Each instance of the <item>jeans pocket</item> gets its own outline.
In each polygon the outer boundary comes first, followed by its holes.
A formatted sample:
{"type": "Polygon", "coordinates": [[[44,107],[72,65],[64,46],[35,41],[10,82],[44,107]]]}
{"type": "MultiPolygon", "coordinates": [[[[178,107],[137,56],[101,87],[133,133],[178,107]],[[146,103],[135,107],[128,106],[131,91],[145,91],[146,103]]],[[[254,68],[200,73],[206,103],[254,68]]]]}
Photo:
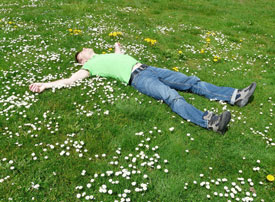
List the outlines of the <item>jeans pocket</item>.
{"type": "Polygon", "coordinates": [[[140,78],[143,74],[143,78],[144,77],[148,76],[148,71],[147,73],[148,69],[149,68],[146,69],[141,71],[137,74],[134,76],[133,83],[136,85],[141,78],[140,78]]]}
{"type": "Polygon", "coordinates": [[[135,75],[132,81],[132,84],[131,85],[136,88],[136,84],[140,75],[140,73],[136,74],[138,75],[135,75]]]}

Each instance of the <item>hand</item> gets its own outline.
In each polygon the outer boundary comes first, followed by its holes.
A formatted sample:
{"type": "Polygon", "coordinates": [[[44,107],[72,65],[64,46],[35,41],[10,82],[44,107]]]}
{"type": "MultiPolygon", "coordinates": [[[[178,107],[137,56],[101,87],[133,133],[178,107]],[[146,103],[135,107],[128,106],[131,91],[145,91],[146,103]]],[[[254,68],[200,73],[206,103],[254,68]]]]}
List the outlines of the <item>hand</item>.
{"type": "Polygon", "coordinates": [[[119,42],[116,42],[114,46],[116,47],[114,48],[121,48],[121,46],[119,42]]]}
{"type": "Polygon", "coordinates": [[[32,92],[36,92],[40,93],[44,91],[46,88],[45,83],[34,83],[30,85],[29,88],[32,92]]]}
{"type": "Polygon", "coordinates": [[[121,46],[119,42],[116,42],[114,46],[115,46],[115,53],[122,54],[124,53],[121,51],[121,46]]]}

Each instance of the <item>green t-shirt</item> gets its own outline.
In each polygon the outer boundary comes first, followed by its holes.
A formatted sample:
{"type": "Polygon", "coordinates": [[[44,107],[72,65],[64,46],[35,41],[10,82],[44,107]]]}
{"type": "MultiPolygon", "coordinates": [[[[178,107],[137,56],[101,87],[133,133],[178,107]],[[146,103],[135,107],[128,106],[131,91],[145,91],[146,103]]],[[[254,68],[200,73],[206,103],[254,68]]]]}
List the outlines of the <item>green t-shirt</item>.
{"type": "Polygon", "coordinates": [[[119,54],[111,53],[113,54],[96,54],[83,65],[82,69],[87,69],[90,73],[90,75],[106,77],[109,77],[117,79],[125,83],[128,83],[130,79],[132,68],[138,61],[129,55],[119,54]]]}

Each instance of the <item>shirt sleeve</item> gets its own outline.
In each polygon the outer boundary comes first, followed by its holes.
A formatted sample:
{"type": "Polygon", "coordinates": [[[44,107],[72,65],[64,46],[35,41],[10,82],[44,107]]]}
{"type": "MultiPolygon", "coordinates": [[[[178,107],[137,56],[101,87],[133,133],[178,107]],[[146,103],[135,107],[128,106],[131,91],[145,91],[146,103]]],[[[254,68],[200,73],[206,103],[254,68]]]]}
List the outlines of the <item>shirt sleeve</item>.
{"type": "Polygon", "coordinates": [[[91,77],[93,75],[91,70],[88,66],[87,68],[87,64],[85,67],[85,64],[84,64],[81,69],[83,69],[89,71],[91,77]]]}

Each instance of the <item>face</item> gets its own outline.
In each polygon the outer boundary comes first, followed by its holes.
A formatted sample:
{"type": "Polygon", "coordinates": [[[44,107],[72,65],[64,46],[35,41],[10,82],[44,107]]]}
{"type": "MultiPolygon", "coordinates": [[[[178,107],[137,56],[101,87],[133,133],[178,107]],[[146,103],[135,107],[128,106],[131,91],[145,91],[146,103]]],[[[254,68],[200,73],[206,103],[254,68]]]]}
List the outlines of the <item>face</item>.
{"type": "Polygon", "coordinates": [[[92,58],[95,53],[94,53],[93,49],[89,48],[83,48],[83,50],[79,53],[77,57],[80,63],[80,64],[84,64],[86,62],[91,58],[92,58]]]}

